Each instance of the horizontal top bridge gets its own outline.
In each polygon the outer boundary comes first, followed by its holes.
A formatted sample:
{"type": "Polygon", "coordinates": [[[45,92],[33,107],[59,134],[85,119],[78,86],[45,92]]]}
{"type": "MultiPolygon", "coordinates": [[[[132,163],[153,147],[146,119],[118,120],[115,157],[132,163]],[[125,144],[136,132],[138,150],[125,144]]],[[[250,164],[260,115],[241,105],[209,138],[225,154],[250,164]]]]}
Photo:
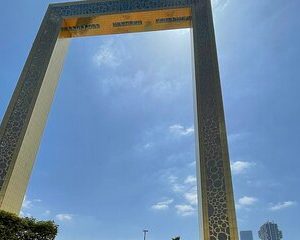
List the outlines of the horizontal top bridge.
{"type": "Polygon", "coordinates": [[[60,16],[63,20],[60,36],[62,38],[67,38],[98,35],[113,34],[162,30],[185,28],[190,28],[192,19],[191,14],[191,8],[192,0],[91,0],[89,1],[70,2],[66,3],[50,4],[49,9],[53,14],[60,16]]]}
{"type": "Polygon", "coordinates": [[[176,8],[182,8],[191,7],[193,1],[197,0],[90,0],[88,1],[81,1],[62,3],[52,4],[51,3],[49,7],[58,14],[63,17],[79,17],[100,15],[107,14],[113,14],[133,12],[142,11],[146,11],[176,8]]]}

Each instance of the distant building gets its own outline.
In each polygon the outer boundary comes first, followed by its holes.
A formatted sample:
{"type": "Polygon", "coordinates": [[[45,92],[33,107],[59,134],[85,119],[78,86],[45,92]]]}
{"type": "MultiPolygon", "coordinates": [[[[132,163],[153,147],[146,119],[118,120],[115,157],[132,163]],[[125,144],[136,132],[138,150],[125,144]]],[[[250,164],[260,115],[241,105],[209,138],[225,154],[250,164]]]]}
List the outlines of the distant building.
{"type": "Polygon", "coordinates": [[[253,240],[253,236],[252,231],[240,231],[240,240],[253,240]]]}
{"type": "Polygon", "coordinates": [[[258,234],[260,239],[265,240],[278,240],[282,239],[282,232],[278,229],[278,225],[272,222],[267,222],[261,226],[259,231],[258,234]]]}

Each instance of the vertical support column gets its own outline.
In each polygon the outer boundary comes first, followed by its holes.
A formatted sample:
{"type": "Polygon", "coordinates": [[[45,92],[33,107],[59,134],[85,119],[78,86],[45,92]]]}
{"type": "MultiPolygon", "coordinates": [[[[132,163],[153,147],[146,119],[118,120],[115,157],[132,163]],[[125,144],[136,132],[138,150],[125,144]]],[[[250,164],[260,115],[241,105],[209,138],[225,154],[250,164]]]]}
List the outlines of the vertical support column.
{"type": "Polygon", "coordinates": [[[195,96],[196,120],[195,124],[197,129],[196,136],[196,141],[198,144],[200,157],[197,164],[199,205],[201,218],[202,240],[238,240],[238,234],[230,168],[223,106],[218,64],[213,23],[212,12],[210,0],[193,0],[192,11],[192,23],[195,69],[194,68],[195,80],[195,96]]]}
{"type": "Polygon", "coordinates": [[[59,75],[62,65],[67,44],[66,40],[57,40],[60,30],[62,19],[49,8],[45,16],[28,58],[25,65],[1,125],[0,132],[0,209],[18,214],[20,210],[38,148],[53,97],[59,75]]]}

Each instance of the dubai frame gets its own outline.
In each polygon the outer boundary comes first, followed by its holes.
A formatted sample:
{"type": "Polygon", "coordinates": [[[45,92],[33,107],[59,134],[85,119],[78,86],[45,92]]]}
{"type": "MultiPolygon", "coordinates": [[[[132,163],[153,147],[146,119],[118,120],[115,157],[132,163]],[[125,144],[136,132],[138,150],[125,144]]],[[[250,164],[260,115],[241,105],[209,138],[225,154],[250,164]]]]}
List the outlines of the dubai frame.
{"type": "Polygon", "coordinates": [[[35,159],[54,93],[61,70],[69,39],[74,37],[99,35],[184,28],[192,28],[193,38],[195,115],[199,216],[199,228],[202,233],[202,240],[238,240],[236,217],[234,203],[231,175],[219,74],[211,5],[210,0],[91,0],[86,1],[50,4],[46,13],[7,110],[1,124],[0,133],[0,209],[15,213],[19,213],[35,159]]]}

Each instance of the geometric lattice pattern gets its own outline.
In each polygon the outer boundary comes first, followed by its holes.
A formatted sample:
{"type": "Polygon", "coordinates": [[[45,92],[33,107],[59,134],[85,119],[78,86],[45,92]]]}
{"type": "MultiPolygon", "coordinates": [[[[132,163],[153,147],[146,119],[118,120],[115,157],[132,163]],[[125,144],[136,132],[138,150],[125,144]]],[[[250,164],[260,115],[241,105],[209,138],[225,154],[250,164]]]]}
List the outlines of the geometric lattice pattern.
{"type": "Polygon", "coordinates": [[[148,10],[163,9],[172,8],[187,7],[191,6],[192,0],[143,0],[121,0],[117,1],[102,1],[91,3],[86,3],[71,5],[64,6],[62,7],[58,6],[53,8],[53,12],[54,11],[61,16],[68,17],[72,16],[83,15],[88,14],[86,15],[97,14],[110,14],[124,12],[129,12],[143,10],[141,11],[148,10]]]}
{"type": "Polygon", "coordinates": [[[226,186],[224,174],[224,167],[222,158],[221,153],[220,144],[221,144],[217,134],[216,133],[218,130],[217,126],[219,121],[215,121],[213,111],[214,102],[210,102],[210,114],[205,117],[206,122],[203,127],[204,136],[205,154],[207,157],[203,160],[205,160],[206,175],[207,177],[206,182],[208,206],[208,215],[209,221],[211,240],[230,240],[230,223],[228,217],[226,193],[226,186]]]}
{"type": "Polygon", "coordinates": [[[47,30],[37,36],[38,45],[34,46],[35,54],[33,58],[29,59],[29,70],[28,68],[23,82],[19,82],[16,90],[14,94],[17,95],[12,107],[6,112],[7,122],[2,122],[1,128],[2,132],[0,140],[0,192],[3,185],[7,173],[13,161],[13,159],[17,153],[18,144],[22,139],[22,132],[24,135],[24,126],[29,120],[31,112],[30,111],[34,102],[42,82],[41,81],[41,76],[45,73],[45,69],[38,66],[47,66],[46,62],[48,57],[48,49],[51,49],[51,44],[56,35],[53,33],[57,28],[55,22],[59,21],[59,18],[55,17],[55,15],[51,15],[46,23],[47,27],[47,30]]]}
{"type": "Polygon", "coordinates": [[[22,131],[26,122],[30,116],[30,109],[32,106],[34,100],[34,97],[39,89],[41,82],[39,82],[40,77],[43,73],[41,68],[38,67],[47,60],[47,57],[45,49],[49,47],[48,43],[51,42],[49,39],[53,38],[53,33],[51,30],[51,22],[53,22],[53,18],[50,18],[48,23],[50,28],[38,37],[39,43],[40,43],[38,49],[36,49],[36,53],[37,53],[33,59],[30,59],[30,67],[26,73],[25,80],[21,83],[17,84],[19,89],[16,88],[17,98],[12,107],[11,113],[9,111],[5,114],[9,114],[7,122],[3,129],[3,133],[1,134],[0,145],[0,190],[2,188],[6,174],[13,160],[14,154],[16,154],[17,147],[19,142],[22,141],[22,131]]]}

